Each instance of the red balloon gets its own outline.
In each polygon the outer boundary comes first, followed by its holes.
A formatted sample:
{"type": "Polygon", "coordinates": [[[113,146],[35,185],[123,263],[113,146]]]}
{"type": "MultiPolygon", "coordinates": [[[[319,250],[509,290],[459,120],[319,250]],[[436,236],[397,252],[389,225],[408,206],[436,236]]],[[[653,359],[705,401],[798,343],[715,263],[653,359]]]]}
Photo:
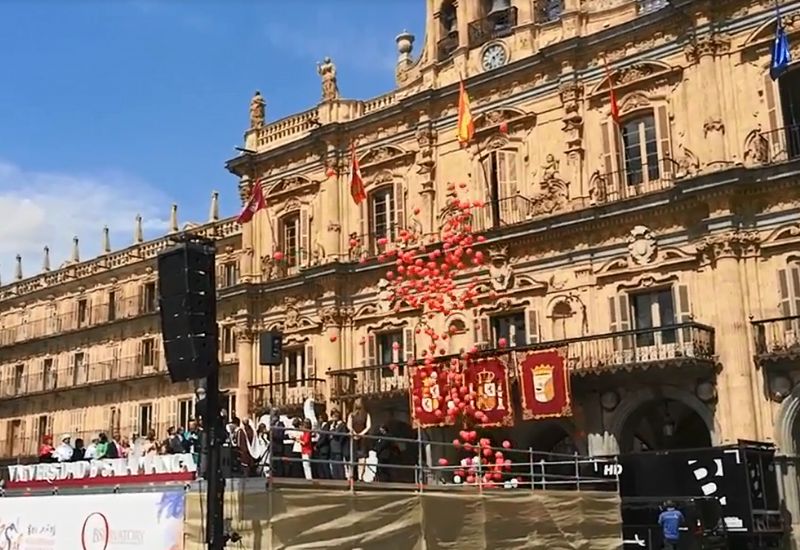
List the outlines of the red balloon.
{"type": "Polygon", "coordinates": [[[506,449],[510,449],[511,448],[511,444],[510,441],[506,440],[505,439],[502,443],[502,447],[506,449]]]}
{"type": "Polygon", "coordinates": [[[448,464],[448,460],[445,458],[440,458],[438,461],[439,465],[442,466],[447,466],[448,464]]]}

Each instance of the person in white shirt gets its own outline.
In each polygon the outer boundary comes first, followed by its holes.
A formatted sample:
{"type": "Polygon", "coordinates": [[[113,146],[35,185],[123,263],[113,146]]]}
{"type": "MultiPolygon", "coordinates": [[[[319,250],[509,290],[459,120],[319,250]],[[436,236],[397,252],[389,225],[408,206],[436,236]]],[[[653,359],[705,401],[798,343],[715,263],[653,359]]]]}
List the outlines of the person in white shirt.
{"type": "Polygon", "coordinates": [[[85,448],[84,458],[87,460],[92,460],[96,459],[96,448],[98,441],[99,443],[99,438],[95,436],[92,439],[89,445],[85,448]]]}
{"type": "Polygon", "coordinates": [[[71,445],[71,436],[68,434],[64,434],[61,439],[61,443],[57,446],[53,452],[53,457],[59,462],[69,462],[72,458],[73,452],[73,448],[71,445]]]}

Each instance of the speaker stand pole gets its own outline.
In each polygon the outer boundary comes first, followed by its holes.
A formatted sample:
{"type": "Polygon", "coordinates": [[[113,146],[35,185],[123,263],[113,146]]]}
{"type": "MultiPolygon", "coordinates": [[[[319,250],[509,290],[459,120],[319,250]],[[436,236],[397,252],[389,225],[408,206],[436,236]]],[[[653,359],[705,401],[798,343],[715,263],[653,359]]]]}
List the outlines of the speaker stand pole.
{"type": "Polygon", "coordinates": [[[206,541],[208,550],[224,550],[227,541],[224,531],[224,499],[225,481],[222,470],[222,448],[224,429],[220,403],[219,370],[218,367],[207,377],[207,414],[210,420],[208,428],[209,443],[207,449],[208,454],[206,475],[207,489],[206,541]]]}

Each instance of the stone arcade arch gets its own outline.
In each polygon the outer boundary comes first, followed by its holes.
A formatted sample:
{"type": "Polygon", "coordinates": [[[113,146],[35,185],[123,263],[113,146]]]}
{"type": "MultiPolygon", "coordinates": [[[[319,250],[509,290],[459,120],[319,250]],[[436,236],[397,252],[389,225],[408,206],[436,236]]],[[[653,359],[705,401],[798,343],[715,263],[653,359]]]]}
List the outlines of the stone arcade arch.
{"type": "Polygon", "coordinates": [[[778,448],[777,466],[778,484],[788,518],[792,525],[792,531],[796,544],[800,541],[796,540],[800,531],[800,456],[800,393],[800,386],[796,386],[790,395],[784,399],[779,408],[775,421],[775,442],[778,448]]]}
{"type": "Polygon", "coordinates": [[[684,448],[695,448],[719,444],[719,430],[712,410],[695,396],[686,391],[670,387],[664,387],[656,389],[643,389],[624,398],[615,412],[611,425],[611,432],[615,437],[621,453],[633,452],[643,450],[642,443],[647,443],[649,447],[657,449],[684,448]],[[669,422],[673,424],[673,435],[656,432],[669,422]]]}

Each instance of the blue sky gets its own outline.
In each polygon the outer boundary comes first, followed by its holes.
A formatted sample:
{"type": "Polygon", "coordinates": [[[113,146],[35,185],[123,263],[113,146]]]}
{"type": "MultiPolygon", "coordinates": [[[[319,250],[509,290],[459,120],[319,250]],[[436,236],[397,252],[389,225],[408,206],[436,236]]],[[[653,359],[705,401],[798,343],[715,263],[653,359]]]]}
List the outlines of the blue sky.
{"type": "Polygon", "coordinates": [[[247,124],[249,99],[257,88],[266,97],[268,122],[310,107],[319,101],[320,86],[315,63],[327,54],[336,62],[342,96],[367,99],[390,90],[394,84],[395,36],[405,28],[417,36],[417,49],[423,41],[425,1],[417,0],[0,0],[0,63],[4,77],[0,82],[0,233],[0,278],[7,283],[13,270],[14,256],[21,253],[26,276],[40,270],[42,246],[51,246],[54,268],[68,257],[73,235],[80,236],[83,260],[99,251],[102,225],[111,227],[113,249],[131,244],[134,214],[142,212],[149,237],[162,233],[172,202],[178,203],[180,222],[206,220],[211,190],[220,190],[223,216],[238,210],[236,180],[224,170],[224,161],[233,155],[247,124]]]}

